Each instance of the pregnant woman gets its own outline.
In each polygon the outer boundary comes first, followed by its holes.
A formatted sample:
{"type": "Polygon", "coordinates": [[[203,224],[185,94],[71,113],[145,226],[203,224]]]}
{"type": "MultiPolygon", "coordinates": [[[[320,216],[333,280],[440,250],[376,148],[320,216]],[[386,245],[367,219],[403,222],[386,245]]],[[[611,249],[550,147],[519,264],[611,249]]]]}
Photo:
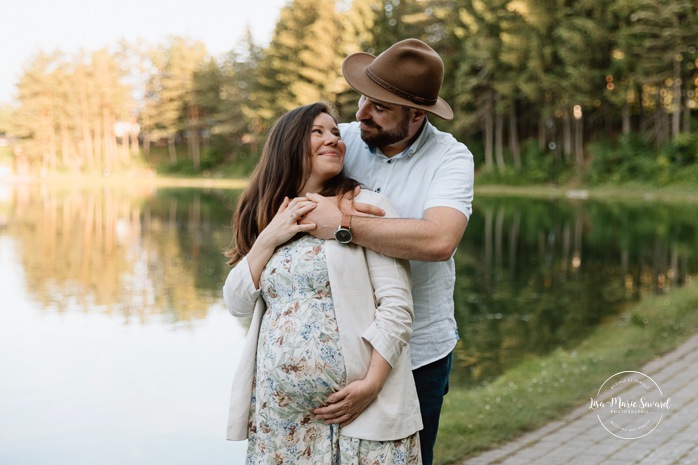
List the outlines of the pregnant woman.
{"type": "MultiPolygon", "coordinates": [[[[301,196],[309,192],[338,197],[357,188],[357,183],[343,175],[345,147],[330,108],[321,102],[293,109],[276,122],[269,134],[258,165],[249,184],[240,197],[233,219],[233,242],[226,254],[233,266],[223,287],[227,308],[234,316],[252,318],[245,345],[233,384],[227,437],[231,440],[248,440],[247,464],[420,464],[418,432],[422,427],[418,401],[411,372],[408,344],[413,316],[407,264],[352,244],[349,214],[337,219],[337,240],[325,241],[304,233],[315,226],[298,223],[316,205],[301,196]],[[315,416],[314,409],[327,405],[330,398],[333,411],[315,416]]],[[[394,217],[394,210],[385,198],[364,188],[355,199],[361,203],[375,205],[394,217]]]]}

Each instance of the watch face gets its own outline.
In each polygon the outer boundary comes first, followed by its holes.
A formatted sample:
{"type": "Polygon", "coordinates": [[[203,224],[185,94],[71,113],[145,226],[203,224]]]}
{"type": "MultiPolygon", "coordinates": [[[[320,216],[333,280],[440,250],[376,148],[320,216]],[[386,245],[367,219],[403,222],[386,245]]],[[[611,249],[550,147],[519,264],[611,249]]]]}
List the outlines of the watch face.
{"type": "Polygon", "coordinates": [[[351,242],[352,238],[352,235],[350,230],[345,228],[339,228],[335,233],[335,239],[339,242],[345,244],[351,242]]]}

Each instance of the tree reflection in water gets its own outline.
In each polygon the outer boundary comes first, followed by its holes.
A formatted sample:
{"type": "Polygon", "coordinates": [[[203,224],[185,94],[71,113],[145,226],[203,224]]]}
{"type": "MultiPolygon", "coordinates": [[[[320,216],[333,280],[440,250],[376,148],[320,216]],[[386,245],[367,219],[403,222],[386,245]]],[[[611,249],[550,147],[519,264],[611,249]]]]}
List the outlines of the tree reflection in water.
{"type": "Polygon", "coordinates": [[[5,231],[15,240],[30,295],[45,308],[60,311],[77,307],[87,311],[95,311],[121,316],[129,322],[144,322],[154,317],[177,321],[204,318],[212,301],[220,302],[220,291],[227,267],[222,252],[229,240],[229,212],[225,206],[233,201],[230,192],[207,191],[195,189],[161,190],[134,187],[93,189],[36,187],[31,185],[17,185],[9,197],[8,226],[5,231]]]}
{"type": "Polygon", "coordinates": [[[452,382],[463,386],[479,384],[493,378],[524,358],[546,353],[558,347],[572,347],[606,318],[622,311],[623,304],[637,299],[647,292],[661,292],[685,283],[698,268],[698,206],[691,204],[628,203],[483,197],[477,201],[472,218],[456,256],[457,277],[456,292],[456,310],[461,338],[457,347],[452,382]]]}
{"type": "MultiPolygon", "coordinates": [[[[479,197],[457,256],[456,311],[460,334],[452,379],[455,384],[467,386],[486,382],[524,358],[546,353],[557,347],[571,347],[605,319],[619,312],[624,304],[650,292],[661,292],[686,282],[698,267],[698,205],[690,204],[632,203],[479,197]]],[[[112,314],[130,322],[164,321],[183,322],[204,318],[212,303],[221,303],[221,287],[229,269],[222,254],[230,239],[230,216],[239,192],[180,188],[159,190],[130,186],[98,189],[54,188],[17,185],[0,205],[0,215],[8,219],[2,232],[15,240],[29,294],[45,308],[57,311],[73,308],[112,314]]]]}

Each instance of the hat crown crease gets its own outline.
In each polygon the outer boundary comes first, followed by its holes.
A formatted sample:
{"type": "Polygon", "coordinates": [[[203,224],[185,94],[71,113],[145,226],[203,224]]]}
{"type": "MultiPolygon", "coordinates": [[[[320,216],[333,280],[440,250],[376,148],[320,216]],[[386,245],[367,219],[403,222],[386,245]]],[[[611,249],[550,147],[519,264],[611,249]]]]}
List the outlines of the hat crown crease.
{"type": "Polygon", "coordinates": [[[366,69],[366,75],[378,85],[392,93],[398,96],[406,99],[418,104],[425,105],[435,105],[437,102],[437,98],[428,98],[415,95],[401,89],[386,81],[379,76],[368,66],[366,69]]]}

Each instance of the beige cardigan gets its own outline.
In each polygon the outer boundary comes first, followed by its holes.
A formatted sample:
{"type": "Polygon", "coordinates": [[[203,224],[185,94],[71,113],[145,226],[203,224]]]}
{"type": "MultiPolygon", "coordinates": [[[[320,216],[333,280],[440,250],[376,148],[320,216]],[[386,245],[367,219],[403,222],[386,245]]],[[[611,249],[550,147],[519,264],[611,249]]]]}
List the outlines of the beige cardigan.
{"type": "MultiPolygon", "coordinates": [[[[343,435],[361,439],[385,441],[402,439],[422,429],[418,398],[412,375],[408,342],[410,337],[413,314],[408,265],[406,261],[399,261],[352,244],[342,245],[333,240],[325,242],[329,277],[346,370],[348,382],[363,378],[367,372],[373,347],[391,364],[392,370],[379,395],[362,414],[339,432],[343,435]]],[[[228,440],[247,440],[252,385],[256,360],[256,348],[265,304],[252,280],[247,260],[243,259],[230,271],[223,289],[227,308],[235,316],[252,318],[234,380],[231,396],[227,436],[228,440]]],[[[386,210],[388,216],[396,216],[395,211],[385,197],[371,191],[362,190],[356,201],[376,205],[386,210]]]]}

